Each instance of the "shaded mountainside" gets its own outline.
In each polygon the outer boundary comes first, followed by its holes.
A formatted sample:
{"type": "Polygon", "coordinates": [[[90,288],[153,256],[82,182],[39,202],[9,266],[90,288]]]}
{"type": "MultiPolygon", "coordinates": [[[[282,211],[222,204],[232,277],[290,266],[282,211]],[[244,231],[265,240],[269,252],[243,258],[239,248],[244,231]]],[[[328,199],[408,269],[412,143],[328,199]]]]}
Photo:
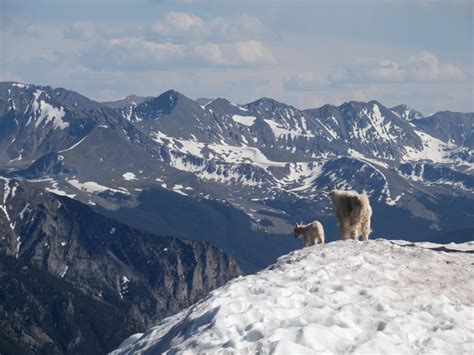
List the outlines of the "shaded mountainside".
{"type": "MultiPolygon", "coordinates": [[[[110,130],[114,132],[113,139],[117,145],[123,146],[122,151],[129,152],[134,144],[140,144],[142,149],[147,149],[147,143],[153,141],[141,133],[138,129],[124,118],[118,111],[87,98],[73,91],[69,91],[62,88],[52,88],[48,86],[40,86],[15,83],[0,83],[0,165],[23,169],[47,156],[55,155],[57,160],[63,159],[65,153],[76,147],[87,139],[89,143],[98,148],[104,131],[110,130]]],[[[80,170],[81,166],[73,163],[73,168],[65,171],[71,172],[80,170]]],[[[51,173],[47,170],[41,173],[51,173]]]]}
{"type": "Polygon", "coordinates": [[[139,329],[124,311],[83,293],[68,282],[28,263],[0,253],[0,282],[2,286],[0,290],[0,353],[7,355],[32,353],[41,354],[101,354],[113,350],[126,337],[139,329]]]}
{"type": "Polygon", "coordinates": [[[89,207],[69,198],[49,193],[30,183],[0,178],[0,235],[0,251],[36,266],[68,281],[87,295],[107,304],[126,315],[141,328],[181,309],[203,297],[211,290],[240,274],[238,265],[229,254],[207,243],[180,240],[172,237],[160,237],[133,229],[126,225],[107,218],[93,211],[89,207]]]}
{"type": "Polygon", "coordinates": [[[44,87],[14,83],[0,83],[0,114],[2,118],[0,122],[0,162],[23,165],[51,152],[66,148],[85,136],[96,123],[106,124],[113,115],[113,111],[75,92],[59,88],[44,87]]]}
{"type": "Polygon", "coordinates": [[[474,148],[474,130],[473,126],[474,118],[474,113],[464,113],[444,111],[433,114],[433,115],[416,121],[416,125],[434,137],[446,142],[470,148],[474,148]]]}
{"type": "Polygon", "coordinates": [[[263,231],[264,222],[261,223],[259,228],[252,228],[252,220],[243,212],[233,208],[231,204],[205,199],[196,200],[188,196],[178,195],[163,188],[158,188],[145,191],[140,195],[139,203],[136,207],[130,208],[124,207],[114,211],[104,209],[98,210],[103,214],[125,222],[136,228],[140,228],[150,232],[159,230],[163,233],[173,235],[185,239],[193,239],[211,243],[226,250],[233,255],[241,268],[247,273],[255,272],[274,262],[278,256],[285,254],[298,247],[301,243],[288,235],[269,235],[263,231]]]}

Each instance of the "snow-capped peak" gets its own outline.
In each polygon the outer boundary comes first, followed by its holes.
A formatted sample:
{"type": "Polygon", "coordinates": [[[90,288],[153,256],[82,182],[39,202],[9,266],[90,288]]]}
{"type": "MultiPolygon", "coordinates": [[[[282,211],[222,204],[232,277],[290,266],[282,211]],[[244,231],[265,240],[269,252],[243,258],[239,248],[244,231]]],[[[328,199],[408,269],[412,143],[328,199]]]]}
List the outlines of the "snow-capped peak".
{"type": "Polygon", "coordinates": [[[398,116],[409,121],[410,121],[418,119],[425,117],[420,112],[404,104],[403,104],[392,107],[390,110],[398,116]]]}

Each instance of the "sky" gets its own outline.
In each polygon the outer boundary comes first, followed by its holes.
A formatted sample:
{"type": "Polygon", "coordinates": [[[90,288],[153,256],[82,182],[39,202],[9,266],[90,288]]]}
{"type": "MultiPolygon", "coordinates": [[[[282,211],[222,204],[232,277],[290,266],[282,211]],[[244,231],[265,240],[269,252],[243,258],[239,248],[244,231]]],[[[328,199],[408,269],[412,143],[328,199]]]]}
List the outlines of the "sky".
{"type": "Polygon", "coordinates": [[[174,89],[193,99],[223,97],[237,103],[247,103],[262,97],[270,97],[302,109],[331,104],[339,105],[349,100],[364,101],[376,100],[389,107],[403,103],[426,114],[442,110],[474,112],[473,84],[474,66],[473,22],[474,1],[412,0],[371,1],[365,0],[136,0],[132,1],[118,0],[0,0],[0,81],[15,81],[71,89],[98,101],[114,100],[129,95],[156,96],[169,89],[174,89]]]}

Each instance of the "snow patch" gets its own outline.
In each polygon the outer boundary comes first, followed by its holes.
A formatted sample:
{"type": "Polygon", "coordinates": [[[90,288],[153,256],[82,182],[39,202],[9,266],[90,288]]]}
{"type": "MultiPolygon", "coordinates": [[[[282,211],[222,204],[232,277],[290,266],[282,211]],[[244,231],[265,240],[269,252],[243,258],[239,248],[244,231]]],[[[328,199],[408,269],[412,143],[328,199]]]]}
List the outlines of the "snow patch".
{"type": "Polygon", "coordinates": [[[304,191],[314,187],[313,183],[321,173],[322,169],[321,169],[324,164],[323,162],[300,162],[296,163],[292,163],[288,164],[289,172],[280,182],[286,185],[295,185],[293,184],[299,185],[288,190],[292,192],[304,191]]]}
{"type": "MultiPolygon", "coordinates": [[[[59,189],[58,184],[56,181],[52,180],[51,182],[52,186],[50,187],[46,187],[45,190],[51,193],[61,196],[65,196],[71,198],[73,198],[77,195],[73,194],[69,194],[59,189]]],[[[32,181],[34,180],[29,180],[32,181]]],[[[37,180],[40,181],[42,180],[37,180]]]]}
{"type": "Polygon", "coordinates": [[[66,274],[69,268],[67,265],[66,265],[63,271],[61,272],[60,277],[63,278],[64,278],[64,277],[66,274]]]}
{"type": "Polygon", "coordinates": [[[256,117],[252,116],[243,116],[234,114],[231,118],[236,122],[243,125],[251,127],[255,122],[256,120],[256,117]]]}
{"type": "Polygon", "coordinates": [[[21,220],[23,220],[25,216],[26,211],[31,212],[30,205],[31,204],[27,203],[22,210],[19,215],[21,220]]]}
{"type": "Polygon", "coordinates": [[[175,184],[172,189],[177,193],[181,194],[182,195],[187,196],[189,195],[182,191],[184,188],[184,186],[179,184],[175,184]]]}
{"type": "Polygon", "coordinates": [[[355,158],[359,160],[364,160],[383,167],[387,169],[389,168],[389,165],[386,163],[382,161],[366,157],[366,156],[359,152],[352,149],[348,149],[348,153],[350,156],[355,158]]]}
{"type": "Polygon", "coordinates": [[[154,141],[160,144],[165,145],[172,149],[180,152],[186,154],[191,154],[198,157],[203,157],[201,152],[205,145],[206,144],[196,142],[196,138],[197,137],[193,136],[193,140],[186,140],[178,139],[168,136],[160,131],[158,131],[151,134],[154,141]]]}
{"type": "Polygon", "coordinates": [[[132,172],[127,172],[122,175],[124,179],[125,180],[129,181],[138,180],[136,177],[136,175],[132,172]]]}
{"type": "Polygon", "coordinates": [[[45,101],[39,99],[43,91],[37,89],[33,94],[34,98],[31,105],[31,115],[26,125],[27,125],[33,120],[35,121],[34,125],[36,130],[43,122],[47,124],[51,121],[54,129],[64,129],[69,127],[69,123],[64,121],[63,119],[65,116],[65,112],[63,107],[57,108],[53,106],[45,101]]]}
{"type": "Polygon", "coordinates": [[[16,259],[19,259],[19,255],[22,242],[21,241],[21,236],[19,236],[16,238],[17,242],[16,253],[15,255],[16,259]]]}
{"type": "Polygon", "coordinates": [[[63,150],[60,150],[59,153],[63,153],[71,150],[75,148],[81,144],[88,136],[86,136],[84,137],[76,143],[71,146],[70,147],[63,150]]]}
{"type": "Polygon", "coordinates": [[[121,299],[124,299],[124,295],[128,292],[128,284],[130,281],[124,274],[119,281],[119,295],[121,299]]]}
{"type": "Polygon", "coordinates": [[[314,138],[315,136],[312,132],[304,131],[301,127],[297,126],[296,128],[292,128],[288,126],[284,126],[272,120],[268,119],[263,119],[268,125],[271,129],[276,139],[286,138],[290,137],[293,139],[297,137],[301,137],[314,138]]]}
{"type": "Polygon", "coordinates": [[[239,147],[227,145],[209,144],[208,148],[212,150],[224,161],[230,163],[250,163],[263,168],[273,166],[285,167],[286,163],[284,162],[280,162],[270,161],[258,148],[250,147],[239,147]]]}
{"type": "MultiPolygon", "coordinates": [[[[407,161],[415,161],[426,160],[439,163],[452,163],[453,159],[449,156],[457,150],[459,150],[458,146],[451,143],[446,143],[421,131],[416,131],[415,129],[415,133],[421,138],[423,147],[420,151],[411,147],[405,147],[405,154],[402,158],[402,160],[407,161]]],[[[474,164],[463,161],[457,162],[474,168],[474,164]]]]}
{"type": "Polygon", "coordinates": [[[109,191],[117,193],[126,194],[128,195],[129,193],[125,188],[115,189],[105,186],[104,186],[92,181],[89,181],[81,183],[79,180],[75,179],[70,179],[72,180],[67,180],[68,183],[74,187],[80,190],[91,193],[97,193],[105,191],[109,191]]]}
{"type": "MultiPolygon", "coordinates": [[[[0,176],[0,180],[3,180],[4,182],[3,201],[3,205],[0,205],[0,211],[1,209],[4,213],[6,217],[9,224],[10,229],[11,229],[13,233],[15,228],[15,224],[11,219],[8,210],[7,201],[10,195],[10,194],[14,195],[15,185],[13,189],[10,186],[10,184],[11,180],[7,178],[1,177],[0,176]]],[[[19,248],[19,243],[18,245],[18,250],[19,248]]]]}

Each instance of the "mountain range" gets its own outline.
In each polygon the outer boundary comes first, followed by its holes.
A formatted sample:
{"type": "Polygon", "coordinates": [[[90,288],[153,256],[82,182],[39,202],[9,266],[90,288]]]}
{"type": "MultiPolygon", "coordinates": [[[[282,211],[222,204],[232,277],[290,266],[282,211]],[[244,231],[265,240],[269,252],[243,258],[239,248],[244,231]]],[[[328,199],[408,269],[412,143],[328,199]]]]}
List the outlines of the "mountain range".
{"type": "Polygon", "coordinates": [[[71,90],[5,81],[0,84],[0,276],[4,285],[0,294],[0,346],[6,354],[23,349],[36,353],[105,352],[117,347],[121,340],[192,304],[237,275],[259,271],[290,251],[302,246],[291,236],[294,223],[319,219],[325,227],[327,242],[339,239],[327,193],[331,188],[350,189],[368,193],[374,211],[372,238],[422,240],[444,243],[474,240],[474,114],[442,111],[427,116],[405,105],[387,107],[376,101],[347,103],[302,110],[266,97],[247,104],[235,104],[224,98],[193,100],[172,89],[156,97],[129,96],[114,102],[99,103],[71,90]]]}
{"type": "Polygon", "coordinates": [[[156,97],[131,96],[115,102],[98,103],[72,91],[36,85],[6,82],[0,84],[0,168],[4,175],[33,183],[51,192],[71,197],[112,218],[127,222],[135,228],[157,233],[210,242],[229,251],[246,272],[255,272],[299,245],[289,236],[295,222],[320,219],[325,226],[329,240],[339,239],[326,191],[335,187],[368,192],[374,210],[373,235],[394,238],[401,235],[412,240],[425,239],[448,242],[450,237],[460,241],[472,239],[474,226],[473,113],[440,112],[427,116],[405,105],[387,107],[379,102],[346,102],[339,106],[326,105],[319,108],[302,110],[269,98],[263,98],[247,104],[235,104],[223,98],[193,100],[172,89],[156,97]]]}

